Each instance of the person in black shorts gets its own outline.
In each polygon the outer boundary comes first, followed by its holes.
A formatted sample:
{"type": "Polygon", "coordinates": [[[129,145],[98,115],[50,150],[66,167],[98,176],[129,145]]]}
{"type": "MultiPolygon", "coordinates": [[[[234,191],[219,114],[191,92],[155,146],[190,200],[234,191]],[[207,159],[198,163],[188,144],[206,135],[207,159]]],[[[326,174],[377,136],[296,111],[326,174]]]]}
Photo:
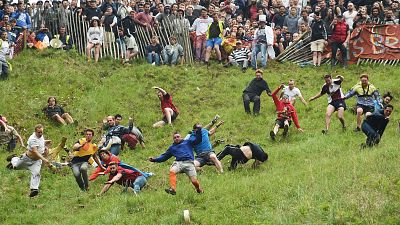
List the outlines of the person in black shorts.
{"type": "Polygon", "coordinates": [[[320,97],[325,94],[329,95],[328,96],[328,103],[325,120],[326,126],[324,130],[322,130],[322,134],[327,134],[330,127],[331,117],[334,112],[338,110],[338,117],[342,125],[343,130],[347,129],[346,128],[344,117],[344,112],[346,109],[346,105],[341,87],[344,77],[340,75],[336,76],[336,79],[332,79],[332,75],[328,74],[324,76],[325,83],[322,87],[321,92],[314,96],[309,99],[310,102],[320,97]]]}
{"type": "Polygon", "coordinates": [[[224,149],[216,155],[219,160],[222,160],[225,156],[230,155],[232,156],[231,164],[229,168],[227,169],[231,170],[235,170],[237,167],[238,163],[244,164],[248,162],[249,160],[253,159],[255,160],[252,166],[254,169],[258,167],[261,163],[267,161],[268,159],[268,154],[264,152],[264,150],[257,144],[249,142],[247,142],[242,145],[244,146],[234,145],[226,145],[224,149]]]}

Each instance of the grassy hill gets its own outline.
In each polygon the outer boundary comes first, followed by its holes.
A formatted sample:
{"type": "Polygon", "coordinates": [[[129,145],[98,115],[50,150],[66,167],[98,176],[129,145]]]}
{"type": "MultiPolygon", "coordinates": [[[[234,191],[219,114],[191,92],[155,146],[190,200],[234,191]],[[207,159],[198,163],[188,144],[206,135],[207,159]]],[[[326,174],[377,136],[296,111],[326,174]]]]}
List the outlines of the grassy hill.
{"type": "MultiPolygon", "coordinates": [[[[288,140],[271,141],[268,135],[274,124],[275,117],[273,100],[264,93],[262,97],[261,115],[257,117],[249,116],[244,113],[241,97],[243,89],[254,76],[252,69],[244,73],[234,68],[226,69],[216,65],[208,69],[203,66],[155,67],[139,62],[129,66],[123,66],[114,61],[104,60],[97,64],[87,62],[76,54],[53,51],[36,52],[26,51],[13,60],[13,69],[10,79],[0,82],[0,114],[7,116],[10,124],[16,128],[26,141],[37,122],[45,125],[45,137],[58,143],[63,135],[68,137],[67,145],[71,146],[81,136],[80,132],[88,126],[98,129],[104,116],[119,113],[123,115],[125,124],[129,116],[134,117],[135,123],[143,129],[147,142],[146,148],[122,152],[121,159],[144,170],[156,173],[140,196],[135,197],[132,193],[121,193],[122,187],[115,185],[104,196],[96,197],[106,179],[102,177],[92,182],[88,194],[80,191],[69,168],[64,168],[59,174],[52,174],[47,168],[42,168],[41,192],[37,198],[28,199],[30,171],[10,171],[5,169],[7,152],[0,150],[0,224],[183,224],[183,209],[190,209],[192,224],[400,224],[400,201],[399,132],[397,125],[399,119],[400,75],[399,68],[393,67],[352,66],[347,70],[330,71],[330,67],[312,68],[302,68],[289,64],[270,63],[263,75],[273,90],[281,83],[294,78],[306,99],[318,93],[323,83],[322,76],[327,73],[345,76],[344,88],[345,92],[356,83],[361,73],[369,73],[371,82],[383,92],[390,91],[395,95],[395,110],[379,147],[361,151],[358,146],[366,139],[362,133],[353,133],[357,118],[347,111],[345,115],[349,130],[342,132],[339,121],[334,117],[329,135],[322,136],[327,101],[325,96],[313,102],[307,108],[298,101],[296,105],[301,125],[306,132],[298,133],[292,126],[288,140]],[[186,134],[195,122],[207,123],[215,114],[219,114],[226,123],[218,131],[215,137],[231,144],[243,144],[246,140],[258,143],[268,152],[270,160],[254,171],[249,163],[240,167],[234,172],[228,171],[229,157],[223,159],[225,173],[219,176],[213,167],[206,167],[198,177],[206,193],[200,195],[195,192],[186,176],[178,175],[177,196],[167,195],[163,190],[169,186],[168,169],[173,160],[158,164],[149,163],[146,158],[163,153],[172,142],[172,134],[176,129],[186,134]],[[174,96],[174,101],[181,113],[173,127],[155,129],[150,126],[161,118],[158,99],[151,87],[156,85],[164,88],[174,96]],[[56,96],[60,104],[77,120],[79,124],[62,127],[48,121],[41,111],[49,96],[56,96]]],[[[348,107],[355,103],[355,98],[347,101],[348,107]]],[[[224,146],[218,146],[215,151],[221,151],[224,146]]],[[[100,136],[98,132],[94,139],[99,140],[100,136]]]]}

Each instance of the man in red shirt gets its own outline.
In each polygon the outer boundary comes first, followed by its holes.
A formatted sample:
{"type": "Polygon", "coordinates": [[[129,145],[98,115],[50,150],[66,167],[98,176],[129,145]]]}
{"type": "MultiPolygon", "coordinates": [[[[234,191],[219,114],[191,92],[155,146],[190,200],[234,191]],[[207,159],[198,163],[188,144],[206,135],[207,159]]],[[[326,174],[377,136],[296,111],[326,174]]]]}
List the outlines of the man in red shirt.
{"type": "Polygon", "coordinates": [[[331,66],[335,66],[337,61],[336,58],[337,50],[340,49],[342,57],[343,68],[347,66],[347,49],[346,49],[348,41],[349,41],[350,33],[349,27],[346,23],[344,19],[342,14],[338,14],[336,19],[333,20],[330,26],[331,26],[332,33],[331,38],[332,55],[331,62],[331,66]]]}
{"type": "Polygon", "coordinates": [[[127,169],[125,169],[119,166],[117,162],[111,162],[109,166],[110,172],[109,178],[108,180],[101,191],[98,195],[104,194],[104,193],[108,191],[111,186],[115,183],[116,183],[123,186],[132,188],[135,194],[138,194],[142,188],[146,185],[147,181],[147,180],[144,175],[139,172],[133,170],[127,169]]]}
{"type": "Polygon", "coordinates": [[[284,94],[281,100],[278,99],[277,95],[280,90],[284,87],[284,84],[282,84],[272,93],[272,97],[275,104],[277,113],[277,117],[274,128],[270,133],[271,139],[274,140],[279,130],[279,128],[283,128],[284,129],[283,134],[284,137],[286,137],[288,132],[292,119],[299,132],[304,131],[301,129],[299,124],[297,115],[296,110],[292,104],[290,103],[289,96],[284,94]]]}
{"type": "Polygon", "coordinates": [[[115,162],[119,165],[120,161],[119,157],[112,154],[107,150],[100,150],[99,152],[99,156],[102,163],[102,165],[98,165],[98,166],[94,172],[90,175],[89,180],[89,181],[93,181],[94,180],[100,175],[104,174],[106,170],[109,170],[108,167],[109,166],[111,162],[115,162]]]}
{"type": "Polygon", "coordinates": [[[157,94],[161,102],[161,108],[163,115],[163,119],[153,124],[153,127],[161,127],[165,125],[166,124],[172,125],[172,121],[174,121],[177,117],[179,115],[179,111],[177,107],[176,108],[172,102],[172,96],[166,92],[166,91],[159,87],[152,87],[157,90],[157,94]]]}

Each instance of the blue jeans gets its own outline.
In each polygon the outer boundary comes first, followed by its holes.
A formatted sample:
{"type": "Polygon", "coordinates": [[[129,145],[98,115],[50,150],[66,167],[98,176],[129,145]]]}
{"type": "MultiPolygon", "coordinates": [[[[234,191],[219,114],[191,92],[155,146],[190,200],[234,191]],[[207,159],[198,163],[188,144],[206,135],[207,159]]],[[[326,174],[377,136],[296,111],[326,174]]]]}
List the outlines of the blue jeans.
{"type": "Polygon", "coordinates": [[[253,69],[257,69],[257,55],[260,51],[261,53],[261,65],[263,69],[265,69],[267,65],[267,54],[266,56],[267,50],[267,45],[265,44],[256,44],[253,46],[252,53],[252,62],[251,60],[252,67],[253,69]]]}
{"type": "Polygon", "coordinates": [[[147,55],[147,59],[148,63],[152,64],[154,61],[156,65],[160,65],[160,55],[158,53],[154,53],[154,56],[152,53],[148,53],[147,55]]]}
{"type": "Polygon", "coordinates": [[[370,126],[367,122],[363,122],[362,125],[362,130],[367,137],[367,138],[366,142],[367,146],[372,147],[374,145],[378,144],[380,140],[380,134],[370,126]]]}
{"type": "Polygon", "coordinates": [[[146,185],[147,181],[147,180],[144,176],[141,176],[137,177],[132,185],[131,185],[132,187],[136,193],[139,193],[142,188],[146,185]]]}
{"type": "Polygon", "coordinates": [[[121,145],[119,144],[115,144],[111,145],[111,146],[109,150],[113,155],[118,156],[121,148],[121,145]]]}
{"type": "Polygon", "coordinates": [[[177,65],[179,57],[179,52],[177,50],[172,52],[172,54],[167,54],[167,51],[163,50],[162,52],[164,61],[164,65],[172,65],[170,64],[175,65],[177,65]]]}
{"type": "Polygon", "coordinates": [[[337,51],[339,48],[341,52],[343,65],[347,65],[347,50],[343,43],[339,42],[333,42],[331,43],[332,51],[332,55],[331,64],[332,66],[336,65],[337,58],[336,60],[336,57],[337,51]]]}

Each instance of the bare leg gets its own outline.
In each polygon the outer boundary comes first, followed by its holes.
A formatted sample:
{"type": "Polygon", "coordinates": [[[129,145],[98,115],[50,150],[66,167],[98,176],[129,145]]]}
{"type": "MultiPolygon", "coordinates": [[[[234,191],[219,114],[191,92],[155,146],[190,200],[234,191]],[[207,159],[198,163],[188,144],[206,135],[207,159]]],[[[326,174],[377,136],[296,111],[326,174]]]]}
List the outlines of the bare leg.
{"type": "Polygon", "coordinates": [[[219,45],[214,45],[214,47],[217,57],[218,60],[221,61],[221,52],[219,48],[219,45]]]}
{"type": "Polygon", "coordinates": [[[330,126],[331,118],[332,115],[335,110],[334,106],[330,105],[328,105],[326,113],[325,121],[326,125],[326,130],[329,130],[330,126]]]}
{"type": "Polygon", "coordinates": [[[189,177],[189,178],[194,186],[195,186],[196,190],[198,193],[202,193],[204,191],[200,188],[200,184],[199,182],[195,176],[191,177],[189,177]]]}
{"type": "Polygon", "coordinates": [[[320,66],[321,64],[322,56],[322,52],[317,52],[317,65],[320,66]]]}
{"type": "Polygon", "coordinates": [[[338,117],[342,125],[342,127],[347,127],[345,126],[344,113],[344,108],[342,107],[341,106],[338,110],[338,117]]]}
{"type": "Polygon", "coordinates": [[[67,113],[64,113],[62,116],[63,120],[64,118],[65,120],[68,124],[72,124],[74,121],[72,117],[67,113]]]}
{"type": "Polygon", "coordinates": [[[56,114],[52,117],[55,121],[56,121],[62,124],[62,125],[66,125],[66,123],[62,117],[60,115],[56,114]]]}
{"type": "Polygon", "coordinates": [[[91,50],[94,46],[94,44],[90,43],[88,43],[87,46],[86,50],[87,60],[90,61],[91,55],[91,50]]]}
{"type": "Polygon", "coordinates": [[[206,49],[205,58],[205,62],[208,62],[211,54],[212,47],[207,47],[206,49]]]}
{"type": "Polygon", "coordinates": [[[98,62],[100,51],[101,45],[100,44],[96,44],[95,48],[95,52],[94,57],[95,62],[98,62]]]}
{"type": "Polygon", "coordinates": [[[223,173],[223,169],[222,164],[218,159],[219,158],[217,158],[215,153],[212,153],[210,156],[210,160],[213,162],[219,173],[223,173]]]}
{"type": "Polygon", "coordinates": [[[317,57],[317,52],[313,52],[313,64],[314,66],[317,65],[317,59],[318,55],[317,57]]]}
{"type": "Polygon", "coordinates": [[[165,124],[165,122],[163,121],[159,121],[153,124],[154,129],[155,128],[163,127],[165,124]]]}
{"type": "Polygon", "coordinates": [[[357,128],[360,128],[361,131],[361,126],[363,113],[363,109],[360,107],[358,108],[357,109],[357,116],[356,114],[357,122],[357,128]]]}
{"type": "Polygon", "coordinates": [[[174,112],[173,111],[171,108],[166,108],[164,109],[166,120],[167,118],[167,122],[170,126],[172,123],[171,118],[174,112]]]}

